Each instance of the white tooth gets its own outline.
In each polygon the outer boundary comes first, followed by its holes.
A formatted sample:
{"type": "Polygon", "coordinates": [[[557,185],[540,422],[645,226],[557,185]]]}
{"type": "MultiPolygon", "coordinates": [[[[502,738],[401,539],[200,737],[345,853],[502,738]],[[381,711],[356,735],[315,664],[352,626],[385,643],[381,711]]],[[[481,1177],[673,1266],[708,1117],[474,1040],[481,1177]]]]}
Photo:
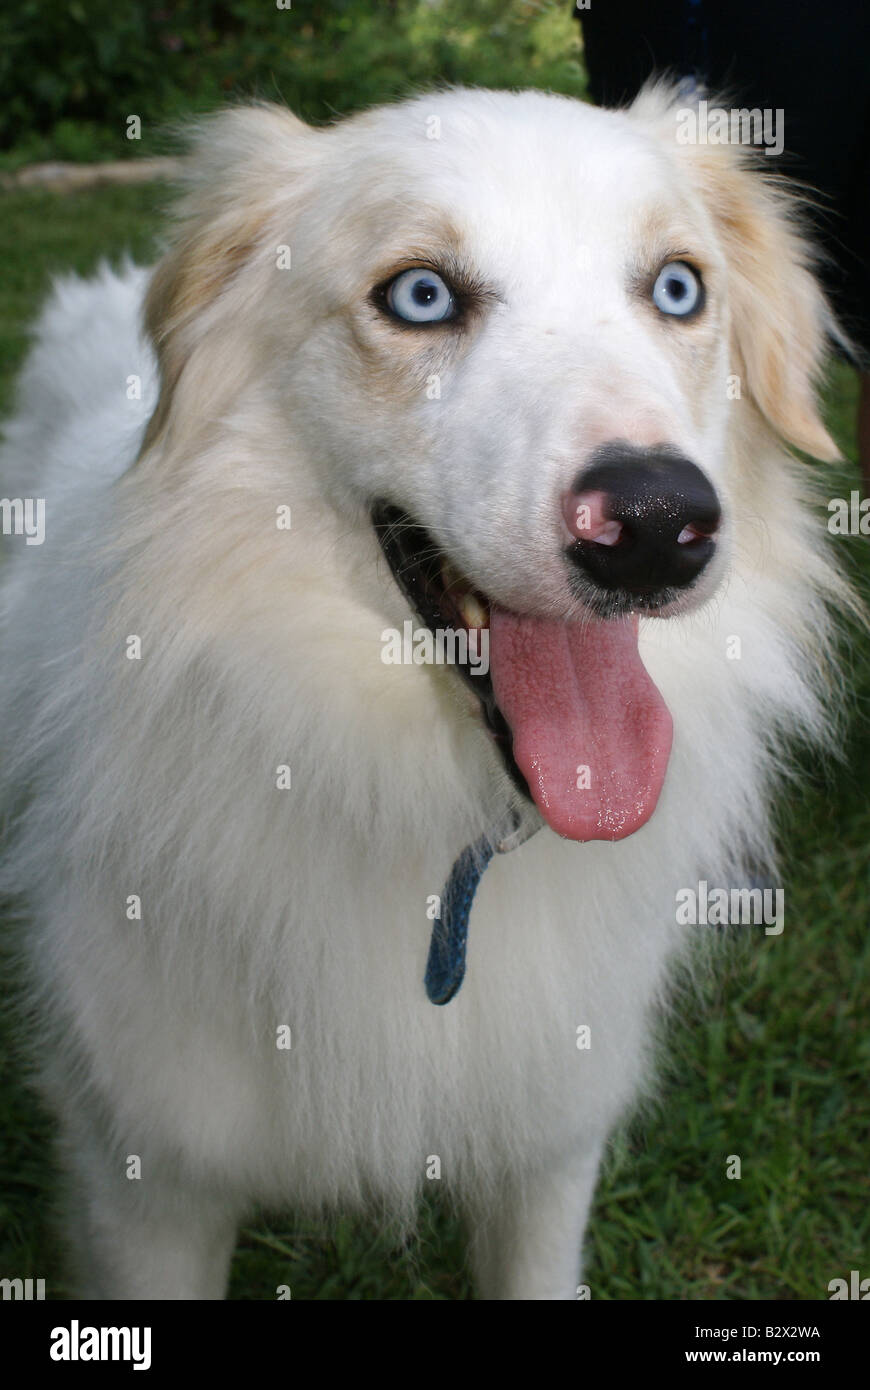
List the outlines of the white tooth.
{"type": "Polygon", "coordinates": [[[483,628],[488,626],[488,615],[485,609],[473,593],[465,593],[458,600],[458,607],[466,623],[469,628],[483,628]]]}

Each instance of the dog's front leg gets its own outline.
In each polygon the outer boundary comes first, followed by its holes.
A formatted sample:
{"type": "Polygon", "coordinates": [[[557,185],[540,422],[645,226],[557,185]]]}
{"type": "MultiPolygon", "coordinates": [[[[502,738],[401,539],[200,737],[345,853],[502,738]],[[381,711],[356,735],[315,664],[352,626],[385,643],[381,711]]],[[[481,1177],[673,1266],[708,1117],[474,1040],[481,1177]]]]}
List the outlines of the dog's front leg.
{"type": "Polygon", "coordinates": [[[578,1297],[584,1230],[595,1185],[603,1143],[599,1142],[577,1154],[503,1188],[494,1200],[467,1204],[471,1230],[470,1253],[477,1297],[486,1300],[572,1300],[578,1297]]]}
{"type": "Polygon", "coordinates": [[[179,1183],[165,1167],[158,1175],[146,1161],[139,1176],[128,1176],[132,1168],[91,1139],[89,1143],[79,1139],[71,1158],[67,1197],[66,1234],[73,1266],[73,1296],[86,1299],[111,1300],[207,1300],[224,1298],[240,1213],[226,1196],[193,1183],[179,1183]]]}

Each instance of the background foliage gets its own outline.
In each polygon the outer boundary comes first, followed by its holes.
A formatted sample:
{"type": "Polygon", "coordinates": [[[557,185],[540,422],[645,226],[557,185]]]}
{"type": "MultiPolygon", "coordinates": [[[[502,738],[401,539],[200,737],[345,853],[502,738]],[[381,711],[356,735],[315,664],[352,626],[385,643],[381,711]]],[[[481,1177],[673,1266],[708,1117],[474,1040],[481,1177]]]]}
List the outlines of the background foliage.
{"type": "Polygon", "coordinates": [[[210,108],[239,94],[281,99],[314,123],[437,81],[494,86],[538,85],[579,95],[584,87],[579,27],[567,3],[503,0],[294,0],[293,9],[279,10],[275,0],[165,0],[164,5],[95,0],[19,0],[0,23],[0,149],[7,151],[5,164],[48,158],[84,159],[154,152],[162,124],[182,111],[210,108]],[[144,125],[142,142],[127,141],[124,126],[129,114],[139,114],[144,125]]]}

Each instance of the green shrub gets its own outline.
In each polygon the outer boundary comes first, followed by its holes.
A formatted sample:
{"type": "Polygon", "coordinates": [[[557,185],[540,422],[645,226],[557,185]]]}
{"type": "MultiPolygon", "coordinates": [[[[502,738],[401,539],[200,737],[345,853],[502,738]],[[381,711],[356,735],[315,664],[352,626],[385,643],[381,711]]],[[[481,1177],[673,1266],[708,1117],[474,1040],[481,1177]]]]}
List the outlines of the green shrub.
{"type": "Polygon", "coordinates": [[[460,82],[492,86],[541,86],[580,95],[584,89],[579,27],[566,0],[327,0],[297,0],[291,9],[278,9],[278,0],[155,0],[141,4],[102,0],[20,0],[0,35],[0,150],[16,152],[3,163],[48,157],[82,159],[156,152],[165,145],[160,127],[181,112],[212,107],[230,98],[255,95],[283,100],[308,119],[318,121],[437,82],[460,82]],[[126,139],[128,116],[142,118],[142,140],[126,139]]]}

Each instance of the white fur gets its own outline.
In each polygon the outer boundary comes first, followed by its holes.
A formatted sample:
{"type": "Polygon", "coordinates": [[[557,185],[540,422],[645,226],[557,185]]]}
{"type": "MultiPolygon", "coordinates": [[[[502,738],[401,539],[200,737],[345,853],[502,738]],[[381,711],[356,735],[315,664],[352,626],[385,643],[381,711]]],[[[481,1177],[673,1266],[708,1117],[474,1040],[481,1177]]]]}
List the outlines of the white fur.
{"type": "Polygon", "coordinates": [[[829,717],[819,697],[836,578],[820,556],[795,466],[763,413],[793,409],[816,422],[811,387],[825,314],[780,200],[757,185],[731,152],[677,149],[661,91],[619,115],[551,96],[457,91],[419,98],[314,132],[279,110],[255,108],[221,115],[199,134],[182,222],[155,299],[165,396],[163,420],[136,461],[159,388],[153,347],[138,326],[146,271],[60,283],[43,316],[2,457],[2,493],[47,498],[45,545],[10,540],[4,569],[3,788],[11,824],[3,887],[26,901],[24,933],[42,1089],[59,1115],[72,1183],[69,1224],[85,1296],[181,1299],[222,1296],[237,1220],[254,1204],[368,1204],[410,1225],[431,1154],[441,1158],[441,1185],[467,1214],[481,1297],[574,1298],[585,1218],[603,1143],[647,1074],[651,1014],[665,993],[669,964],[694,931],[675,926],[675,892],[699,879],[730,884],[746,854],[767,849],[770,789],[785,735],[823,737],[829,717]],[[651,822],[622,843],[569,844],[546,830],[487,869],[472,915],[467,980],[453,1003],[434,1008],[421,988],[430,933],[426,896],[440,892],[456,854],[491,825],[509,797],[506,775],[452,670],[382,664],[380,633],[409,615],[377,547],[366,509],[375,494],[407,506],[484,590],[508,605],[577,617],[560,562],[558,499],[594,445],[610,438],[671,443],[702,464],[724,499],[727,538],[702,602],[641,627],[641,652],[673,715],[676,739],[663,795],[651,822]],[[365,301],[389,257],[424,253],[446,219],[495,298],[464,336],[397,341],[365,301]],[[747,379],[739,402],[724,389],[752,297],[715,201],[718,159],[786,249],[783,296],[761,303],[742,362],[769,331],[787,401],[747,379]],[[707,258],[711,304],[691,348],[625,291],[627,269],[644,253],[657,216],[707,258]],[[277,245],[292,246],[292,270],[276,269],[277,245]],[[142,377],[143,401],[126,399],[130,375],[142,377]],[[279,505],[292,506],[292,530],[276,528],[279,505]],[[126,659],[129,635],[142,637],[142,660],[126,659]],[[292,789],[277,790],[276,769],[291,765],[292,789]],[[125,916],[131,894],[142,898],[141,923],[125,916]],[[742,637],[742,659],[727,659],[726,638],[742,637]],[[292,1027],[292,1049],[275,1047],[280,1024],[292,1027]],[[142,1157],[142,1180],[125,1177],[131,1154],[142,1157]],[[591,1050],[576,1048],[579,1024],[591,1026],[591,1050]],[[441,376],[441,400],[425,394],[432,373],[441,376]],[[791,381],[790,359],[816,354],[791,381]],[[426,139],[431,114],[441,117],[440,139],[426,139]]]}

